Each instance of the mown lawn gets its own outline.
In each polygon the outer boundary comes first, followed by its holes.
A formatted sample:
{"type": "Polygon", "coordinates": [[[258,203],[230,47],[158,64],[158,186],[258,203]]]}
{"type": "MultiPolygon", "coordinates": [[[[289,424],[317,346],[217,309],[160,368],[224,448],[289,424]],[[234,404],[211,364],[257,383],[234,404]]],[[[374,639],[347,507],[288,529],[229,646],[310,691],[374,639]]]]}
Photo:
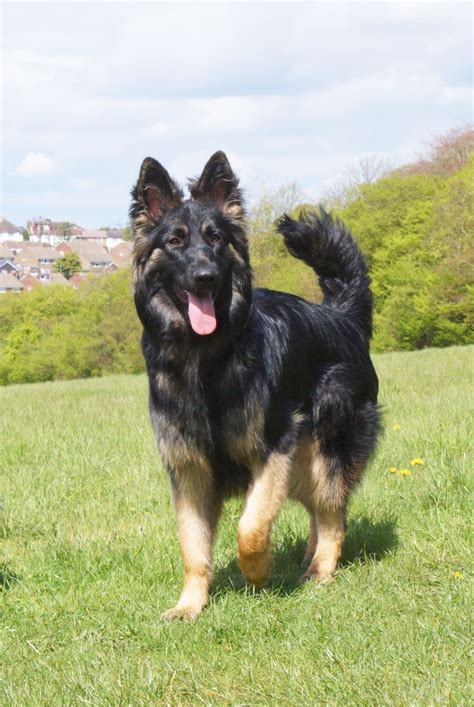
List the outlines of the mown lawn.
{"type": "Polygon", "coordinates": [[[0,564],[1,635],[0,702],[8,705],[105,704],[119,705],[178,704],[281,705],[305,704],[416,705],[473,703],[469,686],[470,514],[468,450],[472,383],[472,347],[375,356],[387,429],[364,482],[351,503],[343,562],[335,582],[326,587],[296,586],[306,533],[306,516],[298,506],[287,504],[274,532],[275,566],[271,585],[259,594],[245,588],[236,565],[236,528],[241,502],[233,501],[226,507],[216,551],[216,578],[210,606],[195,623],[162,623],[159,613],[173,605],[180,591],[181,568],[167,478],[160,467],[148,422],[145,377],[139,376],[17,386],[1,389],[0,486],[3,558],[0,564]],[[415,456],[424,459],[424,465],[410,466],[415,456]],[[389,473],[392,465],[412,474],[389,473]]]}

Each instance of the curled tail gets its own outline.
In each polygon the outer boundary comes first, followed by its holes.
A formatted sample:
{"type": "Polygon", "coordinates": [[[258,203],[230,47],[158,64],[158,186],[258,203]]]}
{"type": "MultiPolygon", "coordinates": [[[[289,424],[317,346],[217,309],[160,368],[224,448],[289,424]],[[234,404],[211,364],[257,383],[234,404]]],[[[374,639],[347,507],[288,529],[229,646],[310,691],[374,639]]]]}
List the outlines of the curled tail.
{"type": "Polygon", "coordinates": [[[293,256],[306,262],[317,274],[320,286],[324,295],[323,304],[342,311],[357,324],[368,340],[372,334],[372,295],[369,288],[370,280],[365,259],[346,226],[321,208],[318,212],[311,212],[300,216],[298,222],[285,214],[277,221],[277,229],[283,235],[287,249],[293,256]]]}

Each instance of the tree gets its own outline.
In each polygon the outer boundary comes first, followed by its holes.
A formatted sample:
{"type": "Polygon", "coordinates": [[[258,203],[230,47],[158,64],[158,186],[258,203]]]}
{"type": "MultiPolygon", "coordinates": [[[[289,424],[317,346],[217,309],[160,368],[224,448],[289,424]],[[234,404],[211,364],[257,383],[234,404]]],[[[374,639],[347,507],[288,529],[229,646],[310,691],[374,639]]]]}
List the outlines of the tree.
{"type": "Polygon", "coordinates": [[[321,295],[314,272],[303,263],[290,255],[286,248],[282,237],[276,233],[274,225],[277,218],[285,212],[297,217],[298,211],[304,208],[303,204],[305,197],[303,190],[296,183],[289,183],[271,191],[264,191],[258,202],[251,208],[249,217],[250,249],[255,285],[288,292],[315,301],[320,301],[321,295]]]}
{"type": "Polygon", "coordinates": [[[374,155],[361,158],[355,163],[350,165],[337,176],[323,198],[328,207],[332,209],[337,208],[344,208],[359,197],[363,186],[373,184],[389,173],[392,168],[391,164],[387,159],[374,155]]]}
{"type": "Polygon", "coordinates": [[[468,164],[471,156],[474,152],[474,130],[470,125],[457,129],[453,129],[444,135],[435,137],[432,141],[428,143],[424,154],[415,162],[403,166],[396,171],[404,175],[419,175],[426,174],[442,176],[448,176],[456,173],[468,164]]]}
{"type": "Polygon", "coordinates": [[[259,199],[250,209],[249,220],[249,227],[251,235],[259,233],[267,233],[272,231],[276,220],[279,217],[284,213],[288,213],[304,202],[305,198],[304,192],[300,186],[293,181],[273,190],[263,190],[259,199]]]}
{"type": "Polygon", "coordinates": [[[58,272],[64,275],[65,278],[69,280],[74,274],[81,271],[82,267],[80,259],[78,254],[74,252],[67,253],[55,262],[53,267],[55,272],[58,272]]]}

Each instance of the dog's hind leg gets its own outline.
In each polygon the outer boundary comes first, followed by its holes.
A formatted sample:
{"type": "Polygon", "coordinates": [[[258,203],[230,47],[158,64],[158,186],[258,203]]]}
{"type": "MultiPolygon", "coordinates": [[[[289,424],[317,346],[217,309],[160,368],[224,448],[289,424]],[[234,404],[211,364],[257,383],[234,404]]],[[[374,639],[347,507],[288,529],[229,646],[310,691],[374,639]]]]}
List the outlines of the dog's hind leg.
{"type": "Polygon", "coordinates": [[[272,559],[270,544],[270,535],[272,526],[288,493],[288,480],[291,463],[291,456],[274,452],[269,457],[265,464],[254,471],[252,483],[246,497],[244,510],[239,523],[238,534],[239,566],[248,582],[259,587],[264,585],[271,571],[272,559]]]}
{"type": "Polygon", "coordinates": [[[316,516],[317,534],[317,541],[313,557],[312,557],[308,568],[302,577],[300,581],[306,581],[310,579],[315,579],[321,583],[330,581],[335,570],[341,554],[344,537],[344,509],[319,509],[316,516]]]}
{"type": "Polygon", "coordinates": [[[341,554],[345,529],[345,510],[347,503],[347,490],[342,471],[335,471],[334,464],[330,464],[329,459],[320,453],[316,444],[311,476],[313,488],[312,497],[306,499],[306,505],[310,513],[310,536],[304,561],[310,564],[300,580],[303,582],[313,578],[320,582],[328,582],[335,571],[341,554]]]}
{"type": "Polygon", "coordinates": [[[180,598],[176,606],[162,614],[162,619],[169,620],[177,618],[194,618],[200,613],[207,602],[210,583],[212,579],[212,547],[221,505],[220,499],[216,498],[209,483],[193,484],[187,484],[185,479],[185,483],[177,484],[174,489],[174,499],[184,572],[184,584],[180,598]]]}

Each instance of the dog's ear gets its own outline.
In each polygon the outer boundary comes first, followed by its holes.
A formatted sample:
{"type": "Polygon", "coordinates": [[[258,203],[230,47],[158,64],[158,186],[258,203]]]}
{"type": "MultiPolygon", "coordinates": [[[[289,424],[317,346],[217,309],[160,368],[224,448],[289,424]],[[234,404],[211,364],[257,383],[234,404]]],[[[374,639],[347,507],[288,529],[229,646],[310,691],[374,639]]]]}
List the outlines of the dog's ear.
{"type": "Polygon", "coordinates": [[[171,178],[166,169],[155,159],[147,156],[142,163],[138,180],[132,192],[132,199],[131,215],[133,219],[140,215],[145,215],[150,221],[154,221],[162,217],[167,211],[180,205],[182,198],[182,191],[171,178]]]}
{"type": "Polygon", "coordinates": [[[190,182],[190,189],[191,197],[195,200],[216,205],[222,212],[226,216],[237,221],[243,220],[245,214],[242,194],[239,188],[239,181],[232,169],[226,156],[222,151],[217,151],[208,161],[200,177],[190,182]]]}

